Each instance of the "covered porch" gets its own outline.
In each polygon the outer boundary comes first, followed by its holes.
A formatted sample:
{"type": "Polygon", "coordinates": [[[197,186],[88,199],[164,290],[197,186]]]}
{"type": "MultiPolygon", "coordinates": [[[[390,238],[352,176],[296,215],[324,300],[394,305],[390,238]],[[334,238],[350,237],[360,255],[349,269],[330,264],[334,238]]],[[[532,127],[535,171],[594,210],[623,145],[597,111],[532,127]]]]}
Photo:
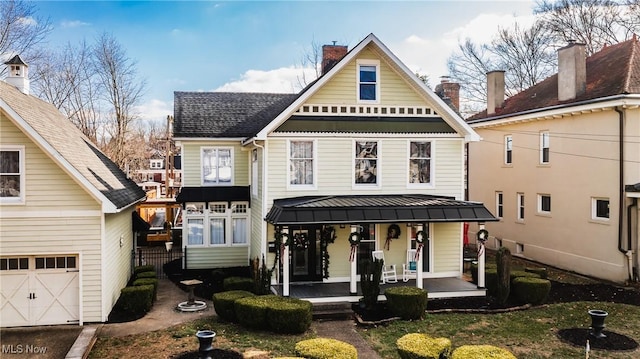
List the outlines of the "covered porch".
{"type": "MultiPolygon", "coordinates": [[[[312,303],[326,303],[357,302],[363,296],[359,285],[355,295],[350,293],[350,284],[346,282],[338,283],[309,283],[291,283],[289,289],[289,296],[295,298],[308,300],[312,303]]],[[[422,287],[427,291],[429,299],[459,297],[482,296],[486,295],[486,289],[480,288],[475,284],[462,278],[424,278],[422,287]]],[[[395,283],[385,283],[380,285],[380,293],[379,300],[385,300],[384,291],[389,288],[399,286],[417,286],[416,279],[412,279],[407,282],[399,281],[395,283]]],[[[278,295],[283,295],[283,286],[280,284],[272,286],[272,291],[278,295]]]]}

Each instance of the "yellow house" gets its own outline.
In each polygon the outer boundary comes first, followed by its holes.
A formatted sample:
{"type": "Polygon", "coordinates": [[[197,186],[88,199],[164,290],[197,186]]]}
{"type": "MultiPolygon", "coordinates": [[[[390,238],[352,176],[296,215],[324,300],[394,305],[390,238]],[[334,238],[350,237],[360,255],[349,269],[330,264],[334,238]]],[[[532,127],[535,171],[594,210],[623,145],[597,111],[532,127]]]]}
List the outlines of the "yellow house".
{"type": "Polygon", "coordinates": [[[183,230],[184,265],[186,269],[247,266],[250,259],[265,257],[268,267],[275,267],[274,288],[278,293],[317,301],[358,300],[359,262],[381,254],[389,268],[383,282],[411,280],[411,285],[428,288],[430,297],[445,296],[484,295],[484,289],[463,281],[463,223],[496,220],[481,203],[464,201],[464,144],[480,139],[469,125],[395,56],[375,35],[371,34],[351,49],[338,45],[323,45],[323,75],[297,94],[175,92],[174,139],[181,143],[183,164],[183,186],[176,200],[184,206],[183,230]],[[436,291],[435,283],[453,283],[436,291]]]}
{"type": "Polygon", "coordinates": [[[11,67],[6,82],[0,80],[0,323],[3,327],[63,324],[82,324],[88,322],[105,322],[132,272],[132,255],[133,245],[132,214],[137,203],[145,199],[145,193],[102,153],[66,118],[52,105],[28,94],[27,65],[17,56],[7,63],[11,67]]]}
{"type": "Polygon", "coordinates": [[[495,248],[506,246],[516,255],[586,275],[618,282],[638,279],[639,214],[638,201],[640,193],[640,42],[635,38],[606,48],[586,59],[583,44],[572,43],[558,51],[559,72],[540,83],[504,100],[504,73],[499,71],[488,74],[488,110],[467,120],[483,139],[469,145],[469,199],[491,203],[491,208],[500,220],[487,225],[492,239],[486,244],[495,248]]]}

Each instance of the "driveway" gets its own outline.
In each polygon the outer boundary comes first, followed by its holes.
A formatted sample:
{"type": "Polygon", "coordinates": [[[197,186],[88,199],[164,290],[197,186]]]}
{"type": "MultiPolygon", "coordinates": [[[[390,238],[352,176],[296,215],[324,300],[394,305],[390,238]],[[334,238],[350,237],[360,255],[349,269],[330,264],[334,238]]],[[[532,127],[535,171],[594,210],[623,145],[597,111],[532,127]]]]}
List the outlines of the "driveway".
{"type": "Polygon", "coordinates": [[[0,357],[9,359],[26,359],[30,358],[41,359],[60,359],[65,357],[83,329],[84,328],[76,325],[71,326],[45,326],[18,328],[6,328],[0,329],[1,349],[0,357]]]}

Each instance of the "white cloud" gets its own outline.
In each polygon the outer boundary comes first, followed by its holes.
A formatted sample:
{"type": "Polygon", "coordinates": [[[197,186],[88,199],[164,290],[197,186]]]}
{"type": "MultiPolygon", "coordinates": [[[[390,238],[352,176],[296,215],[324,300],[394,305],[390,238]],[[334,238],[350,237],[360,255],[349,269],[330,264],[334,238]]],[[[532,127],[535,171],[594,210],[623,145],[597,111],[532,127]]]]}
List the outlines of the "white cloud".
{"type": "Polygon", "coordinates": [[[138,106],[134,109],[139,113],[140,117],[143,121],[160,121],[160,125],[166,123],[166,119],[168,115],[173,115],[173,103],[160,100],[156,99],[152,99],[138,106]]]}
{"type": "Polygon", "coordinates": [[[34,26],[37,25],[37,21],[32,17],[22,17],[18,19],[18,22],[24,25],[34,26]]]}
{"type": "Polygon", "coordinates": [[[229,82],[215,89],[214,91],[225,92],[258,92],[281,93],[295,93],[301,90],[303,86],[303,76],[306,76],[307,84],[315,79],[315,71],[311,68],[302,68],[290,66],[267,71],[257,70],[249,70],[240,76],[240,79],[229,82]]]}
{"type": "Polygon", "coordinates": [[[66,20],[61,22],[61,26],[64,28],[75,28],[80,27],[89,26],[92,24],[78,20],[66,20]]]}

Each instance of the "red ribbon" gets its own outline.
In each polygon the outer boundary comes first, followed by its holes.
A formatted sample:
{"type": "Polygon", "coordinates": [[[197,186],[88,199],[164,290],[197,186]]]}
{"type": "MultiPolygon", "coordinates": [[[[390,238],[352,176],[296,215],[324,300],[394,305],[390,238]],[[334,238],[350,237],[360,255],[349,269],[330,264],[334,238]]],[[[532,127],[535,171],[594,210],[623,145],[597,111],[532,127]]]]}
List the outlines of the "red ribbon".
{"type": "Polygon", "coordinates": [[[357,246],[358,245],[351,245],[351,249],[350,254],[349,261],[352,262],[355,260],[355,254],[357,246]]]}
{"type": "Polygon", "coordinates": [[[419,243],[414,256],[414,261],[417,262],[419,261],[421,250],[422,252],[423,245],[422,243],[419,243]]]}
{"type": "Polygon", "coordinates": [[[385,240],[385,244],[384,246],[387,251],[390,250],[391,237],[387,237],[386,242],[385,240]]]}

